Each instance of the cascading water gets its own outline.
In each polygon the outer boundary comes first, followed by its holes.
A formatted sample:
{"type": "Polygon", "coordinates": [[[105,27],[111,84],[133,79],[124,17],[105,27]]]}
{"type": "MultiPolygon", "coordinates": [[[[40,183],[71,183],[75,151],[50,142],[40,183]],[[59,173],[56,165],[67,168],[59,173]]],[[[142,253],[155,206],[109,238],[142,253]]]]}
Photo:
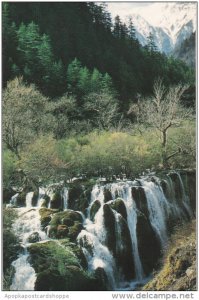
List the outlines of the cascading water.
{"type": "Polygon", "coordinates": [[[158,184],[151,181],[142,180],[142,185],[145,191],[149,213],[149,216],[151,224],[159,237],[163,247],[166,242],[168,237],[167,236],[166,217],[165,212],[169,204],[164,195],[158,184]]]}
{"type": "MultiPolygon", "coordinates": [[[[143,284],[150,272],[145,273],[145,265],[143,265],[143,251],[140,255],[140,245],[142,245],[143,237],[139,236],[142,229],[142,224],[148,226],[150,234],[155,235],[162,247],[167,243],[168,233],[168,222],[171,218],[172,222],[187,215],[192,216],[192,211],[190,207],[190,202],[185,190],[182,179],[179,173],[175,172],[165,176],[164,182],[166,187],[166,191],[162,188],[161,181],[156,177],[143,177],[138,180],[132,181],[122,181],[114,183],[104,184],[96,184],[91,191],[90,203],[87,208],[85,215],[80,211],[82,217],[84,229],[78,234],[77,241],[82,249],[88,264],[88,269],[91,273],[100,272],[104,273],[107,278],[107,288],[110,290],[132,289],[136,288],[136,284],[143,284]],[[129,247],[132,259],[131,263],[134,264],[132,270],[128,271],[128,266],[129,257],[121,258],[124,253],[128,253],[125,247],[129,247]],[[117,202],[123,205],[122,210],[117,210],[117,202]]],[[[28,262],[29,256],[27,248],[34,240],[40,243],[48,239],[47,235],[40,228],[39,208],[45,206],[50,208],[55,194],[55,186],[44,187],[39,189],[37,202],[33,208],[32,204],[34,193],[29,191],[26,196],[26,207],[18,208],[19,216],[13,227],[15,232],[19,237],[24,251],[12,264],[16,270],[10,290],[34,290],[34,286],[36,279],[36,275],[34,270],[28,262]]],[[[67,187],[62,188],[58,187],[62,201],[62,210],[68,210],[69,194],[67,187]]],[[[11,197],[10,206],[17,207],[17,194],[11,197]]]]}
{"type": "Polygon", "coordinates": [[[137,243],[137,236],[136,231],[137,217],[136,206],[135,202],[132,197],[131,189],[134,183],[130,181],[128,181],[129,182],[115,184],[117,183],[111,184],[110,188],[112,196],[114,200],[118,197],[117,196],[121,197],[124,201],[125,207],[126,205],[127,217],[128,227],[130,232],[134,261],[136,274],[136,278],[138,281],[143,279],[144,275],[142,264],[140,259],[139,254],[137,243]]]}
{"type": "MultiPolygon", "coordinates": [[[[23,254],[20,254],[17,260],[12,263],[12,264],[15,269],[15,274],[10,289],[14,291],[15,290],[34,290],[34,286],[36,279],[36,275],[34,270],[29,263],[28,260],[29,255],[27,251],[27,248],[30,244],[31,235],[37,234],[35,235],[38,240],[46,240],[47,238],[45,232],[41,231],[40,226],[40,220],[39,213],[38,209],[26,207],[27,208],[18,208],[18,219],[14,224],[13,228],[16,234],[19,238],[21,242],[21,245],[24,249],[23,254]]],[[[28,193],[26,199],[29,205],[30,197],[30,193],[28,193]]]]}

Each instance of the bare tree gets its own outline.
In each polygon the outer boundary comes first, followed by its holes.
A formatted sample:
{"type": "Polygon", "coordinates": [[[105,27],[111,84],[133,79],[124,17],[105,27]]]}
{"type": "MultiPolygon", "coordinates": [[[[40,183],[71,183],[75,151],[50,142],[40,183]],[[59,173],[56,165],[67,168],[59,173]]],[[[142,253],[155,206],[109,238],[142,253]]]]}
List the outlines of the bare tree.
{"type": "Polygon", "coordinates": [[[85,102],[84,109],[91,113],[91,118],[95,124],[100,129],[110,129],[113,125],[118,117],[118,106],[117,101],[111,94],[104,92],[101,92],[97,93],[92,93],[85,97],[85,102]]]}
{"type": "Polygon", "coordinates": [[[142,100],[138,99],[137,104],[133,104],[129,109],[129,113],[133,113],[136,117],[137,122],[140,126],[144,124],[145,126],[157,129],[160,134],[161,138],[162,152],[162,162],[164,166],[167,165],[167,161],[172,157],[178,153],[182,151],[182,149],[178,149],[174,153],[167,155],[167,151],[168,133],[169,128],[176,126],[180,126],[184,120],[191,118],[193,116],[192,109],[187,108],[183,106],[181,102],[181,98],[184,92],[188,89],[188,85],[181,85],[171,86],[167,88],[163,85],[162,79],[157,79],[154,84],[153,91],[153,96],[150,98],[142,100]]]}
{"type": "Polygon", "coordinates": [[[45,117],[44,113],[45,109],[45,105],[46,99],[37,91],[33,85],[26,86],[23,82],[22,78],[16,78],[8,83],[6,88],[3,92],[2,110],[3,114],[2,131],[3,141],[9,150],[13,151],[18,157],[21,146],[28,143],[32,140],[34,136],[39,134],[41,132],[45,117]]]}

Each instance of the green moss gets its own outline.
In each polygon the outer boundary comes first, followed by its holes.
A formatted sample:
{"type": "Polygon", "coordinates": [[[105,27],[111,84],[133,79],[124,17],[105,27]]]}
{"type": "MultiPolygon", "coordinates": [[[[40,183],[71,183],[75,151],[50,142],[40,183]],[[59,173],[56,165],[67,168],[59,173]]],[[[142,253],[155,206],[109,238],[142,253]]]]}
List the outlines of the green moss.
{"type": "Polygon", "coordinates": [[[76,239],[78,235],[83,228],[83,226],[80,222],[76,221],[75,221],[73,226],[69,227],[69,231],[68,236],[69,237],[71,241],[76,241],[76,239]]]}
{"type": "Polygon", "coordinates": [[[46,208],[41,208],[39,211],[41,223],[42,228],[45,228],[48,224],[49,226],[49,224],[51,220],[51,216],[57,212],[58,212],[58,210],[54,210],[46,208]]]}
{"type": "Polygon", "coordinates": [[[93,277],[87,274],[81,267],[79,261],[72,250],[72,249],[67,242],[61,245],[53,241],[51,241],[44,243],[32,244],[29,248],[30,258],[30,262],[33,266],[37,274],[37,277],[35,285],[35,290],[56,291],[71,291],[98,290],[102,287],[100,281],[93,277]]]}

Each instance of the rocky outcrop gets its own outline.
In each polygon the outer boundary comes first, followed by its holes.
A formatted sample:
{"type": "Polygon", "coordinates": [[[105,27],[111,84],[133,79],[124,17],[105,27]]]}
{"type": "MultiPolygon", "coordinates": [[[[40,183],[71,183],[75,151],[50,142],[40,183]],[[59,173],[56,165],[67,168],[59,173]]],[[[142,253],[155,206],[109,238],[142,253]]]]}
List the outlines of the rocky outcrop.
{"type": "Polygon", "coordinates": [[[194,220],[190,225],[189,223],[182,225],[181,224],[173,235],[169,246],[165,254],[162,267],[160,271],[156,273],[155,277],[146,285],[145,284],[144,290],[163,291],[192,291],[196,290],[196,223],[194,220]]]}
{"type": "Polygon", "coordinates": [[[126,221],[127,219],[127,214],[125,205],[122,199],[119,198],[117,199],[110,204],[111,208],[118,212],[126,221]]]}
{"type": "Polygon", "coordinates": [[[90,209],[90,218],[93,222],[94,220],[94,218],[97,212],[101,206],[101,204],[99,200],[95,200],[92,205],[90,209]]]}
{"type": "Polygon", "coordinates": [[[145,275],[149,275],[157,265],[158,262],[161,256],[161,248],[160,241],[151,225],[150,221],[146,217],[145,215],[139,212],[138,211],[137,220],[137,228],[136,226],[137,236],[139,254],[142,264],[145,275]]]}
{"type": "Polygon", "coordinates": [[[115,219],[114,214],[112,210],[108,204],[106,204],[103,206],[104,218],[104,225],[106,229],[106,244],[109,249],[113,254],[115,257],[116,251],[116,241],[115,224],[115,219]]]}
{"type": "Polygon", "coordinates": [[[54,241],[49,241],[42,243],[31,244],[28,249],[30,254],[29,260],[35,270],[37,274],[37,278],[35,284],[35,291],[84,291],[105,290],[104,286],[100,279],[90,275],[81,268],[80,262],[74,253],[69,243],[68,243],[66,239],[64,244],[59,244],[54,241]]]}
{"type": "Polygon", "coordinates": [[[81,214],[77,212],[70,210],[59,212],[57,210],[42,208],[41,210],[40,208],[41,223],[42,227],[47,229],[48,234],[50,238],[56,239],[60,239],[68,237],[71,241],[75,242],[78,235],[83,228],[83,224],[82,226],[83,220],[81,214]]]}

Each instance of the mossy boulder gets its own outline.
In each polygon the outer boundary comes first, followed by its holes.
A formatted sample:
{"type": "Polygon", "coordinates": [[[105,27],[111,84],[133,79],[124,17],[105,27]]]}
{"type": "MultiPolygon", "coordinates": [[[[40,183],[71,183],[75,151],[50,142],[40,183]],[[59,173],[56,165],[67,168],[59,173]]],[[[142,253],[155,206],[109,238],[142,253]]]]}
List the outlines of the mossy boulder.
{"type": "Polygon", "coordinates": [[[136,229],[139,254],[143,267],[143,268],[145,275],[149,275],[153,270],[156,266],[157,268],[158,261],[161,255],[161,246],[160,241],[151,225],[150,221],[148,220],[144,214],[138,212],[137,217],[137,225],[136,229]]]}
{"type": "Polygon", "coordinates": [[[63,238],[67,237],[69,230],[67,226],[65,225],[58,225],[57,228],[57,233],[56,234],[57,238],[63,238]]]}
{"type": "Polygon", "coordinates": [[[148,207],[147,203],[147,200],[144,189],[144,188],[140,186],[138,187],[132,187],[132,196],[136,204],[137,209],[140,210],[147,218],[149,215],[148,207]]]}
{"type": "Polygon", "coordinates": [[[103,208],[104,218],[104,225],[106,229],[106,244],[109,249],[113,254],[114,256],[116,253],[116,241],[115,224],[115,219],[114,214],[112,210],[108,204],[104,204],[103,208]]]}
{"type": "Polygon", "coordinates": [[[73,226],[74,224],[74,220],[69,217],[64,217],[61,219],[61,223],[64,225],[69,226],[73,226]]]}
{"type": "Polygon", "coordinates": [[[62,209],[62,198],[60,192],[61,191],[55,191],[55,193],[54,193],[50,202],[50,208],[53,209],[62,209]]]}
{"type": "Polygon", "coordinates": [[[122,199],[119,198],[117,199],[110,204],[111,208],[118,212],[126,221],[127,219],[127,214],[125,205],[122,199]]]}
{"type": "Polygon", "coordinates": [[[57,239],[68,237],[71,241],[75,242],[78,235],[83,228],[82,222],[83,222],[81,214],[77,212],[70,210],[65,210],[67,211],[58,212],[54,213],[51,217],[51,219],[49,223],[49,234],[51,238],[59,238],[57,239]]]}
{"type": "Polygon", "coordinates": [[[75,221],[73,226],[69,227],[68,237],[69,237],[71,241],[76,241],[76,239],[78,235],[81,231],[83,229],[83,225],[80,222],[76,221],[75,221]]]}
{"type": "Polygon", "coordinates": [[[99,200],[95,200],[92,205],[90,209],[90,218],[93,222],[94,220],[94,218],[99,209],[100,209],[101,205],[100,201],[99,200]]]}
{"type": "Polygon", "coordinates": [[[9,203],[11,199],[11,197],[15,195],[17,193],[11,189],[13,188],[3,188],[3,203],[9,203]]]}
{"type": "Polygon", "coordinates": [[[51,220],[53,213],[54,215],[57,211],[58,213],[58,210],[55,210],[46,208],[42,208],[39,210],[41,225],[43,229],[47,226],[48,226],[51,220]]]}
{"type": "Polygon", "coordinates": [[[35,243],[40,241],[41,240],[40,236],[38,232],[33,232],[28,238],[28,242],[31,243],[35,243]]]}
{"type": "Polygon", "coordinates": [[[37,274],[37,278],[35,284],[35,290],[40,291],[87,291],[102,290],[102,283],[95,277],[90,275],[81,268],[78,258],[74,254],[69,243],[61,246],[53,241],[49,241],[45,243],[32,244],[28,249],[30,254],[29,260],[35,270],[37,274]]]}
{"type": "Polygon", "coordinates": [[[106,188],[104,188],[104,201],[105,203],[111,200],[112,200],[112,195],[110,190],[106,188]]]}

